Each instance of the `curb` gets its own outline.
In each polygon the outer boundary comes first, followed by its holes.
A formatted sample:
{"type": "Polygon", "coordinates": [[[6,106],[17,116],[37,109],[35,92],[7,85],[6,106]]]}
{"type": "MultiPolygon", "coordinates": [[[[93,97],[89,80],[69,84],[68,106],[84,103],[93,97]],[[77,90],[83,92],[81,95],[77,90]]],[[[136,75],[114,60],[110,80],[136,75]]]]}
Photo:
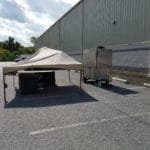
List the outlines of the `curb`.
{"type": "Polygon", "coordinates": [[[144,86],[149,87],[150,87],[150,83],[144,83],[144,86]]]}
{"type": "Polygon", "coordinates": [[[116,77],[112,77],[112,80],[119,81],[120,82],[127,83],[129,82],[125,79],[123,79],[116,77]]]}

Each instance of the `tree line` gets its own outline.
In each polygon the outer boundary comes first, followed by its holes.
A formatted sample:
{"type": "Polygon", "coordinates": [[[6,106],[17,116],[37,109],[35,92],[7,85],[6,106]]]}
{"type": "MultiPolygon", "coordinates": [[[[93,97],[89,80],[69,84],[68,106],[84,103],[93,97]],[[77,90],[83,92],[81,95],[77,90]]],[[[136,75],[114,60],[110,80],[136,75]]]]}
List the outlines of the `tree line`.
{"type": "MultiPolygon", "coordinates": [[[[22,46],[19,42],[15,40],[16,39],[12,37],[8,37],[8,40],[1,42],[0,43],[0,61],[15,61],[13,60],[17,57],[16,56],[24,54],[33,54],[35,51],[34,47],[30,46],[32,47],[26,47],[22,46]]],[[[35,37],[31,37],[30,41],[34,44],[36,39],[35,37]]]]}

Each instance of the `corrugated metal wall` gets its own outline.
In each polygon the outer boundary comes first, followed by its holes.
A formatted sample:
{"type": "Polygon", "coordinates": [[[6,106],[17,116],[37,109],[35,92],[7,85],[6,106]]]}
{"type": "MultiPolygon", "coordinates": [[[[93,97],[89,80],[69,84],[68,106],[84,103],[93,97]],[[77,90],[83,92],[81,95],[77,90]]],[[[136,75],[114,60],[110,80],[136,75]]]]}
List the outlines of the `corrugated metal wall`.
{"type": "Polygon", "coordinates": [[[141,43],[136,43],[129,45],[124,45],[112,46],[111,49],[113,49],[113,66],[117,66],[121,68],[121,67],[123,68],[127,67],[134,68],[140,68],[141,71],[146,69],[149,68],[150,63],[149,59],[150,53],[150,42],[145,42],[141,43]]]}
{"type": "Polygon", "coordinates": [[[42,39],[42,43],[47,47],[49,46],[49,38],[48,29],[43,35],[42,39]]]}
{"type": "Polygon", "coordinates": [[[83,48],[91,48],[96,47],[99,45],[103,45],[110,44],[111,40],[110,41],[111,35],[110,37],[111,32],[111,28],[112,24],[111,23],[112,21],[110,13],[111,8],[110,6],[111,0],[94,0],[94,1],[89,0],[85,0],[84,3],[84,24],[83,31],[84,35],[83,48]]]}
{"type": "Polygon", "coordinates": [[[149,29],[150,25],[150,11],[149,7],[150,5],[150,1],[148,0],[91,0],[85,0],[84,3],[84,48],[88,48],[95,47],[98,45],[114,45],[130,43],[145,41],[149,41],[150,39],[150,33],[149,29]],[[116,21],[116,24],[113,24],[114,21],[116,21]]]}
{"type": "Polygon", "coordinates": [[[74,54],[81,53],[82,47],[82,3],[80,3],[80,4],[63,18],[60,22],[60,49],[66,51],[68,53],[74,54]]]}
{"type": "Polygon", "coordinates": [[[46,32],[43,32],[45,33],[41,35],[37,40],[35,44],[35,48],[38,49],[44,46],[47,46],[48,48],[48,44],[49,38],[47,30],[46,32]]]}
{"type": "MultiPolygon", "coordinates": [[[[39,38],[36,43],[35,47],[37,49],[43,46],[46,46],[51,48],[63,50],[70,54],[77,54],[82,53],[82,49],[97,47],[99,45],[108,46],[112,45],[114,46],[122,44],[128,44],[141,42],[146,41],[150,41],[150,10],[149,8],[150,4],[150,0],[85,0],[80,2],[59,20],[41,36],[39,38]]],[[[137,55],[144,64],[145,55],[149,52],[143,52],[143,55],[141,55],[139,51],[133,53],[133,50],[131,53],[120,51],[113,54],[114,61],[114,65],[122,66],[125,62],[130,54],[130,60],[137,55]],[[123,58],[120,60],[121,56],[123,58]]],[[[131,62],[130,66],[135,66],[135,61],[131,62]]],[[[77,58],[80,59],[80,55],[73,55],[77,58]]]]}
{"type": "Polygon", "coordinates": [[[148,14],[150,2],[149,0],[126,0],[113,0],[113,4],[111,1],[112,8],[111,10],[112,18],[117,21],[117,23],[114,27],[114,30],[112,30],[112,45],[120,44],[129,43],[139,42],[146,41],[150,40],[150,36],[146,36],[150,33],[148,32],[149,33],[144,32],[149,28],[146,29],[146,27],[148,17],[150,20],[150,12],[148,14]]]}
{"type": "Polygon", "coordinates": [[[51,27],[48,31],[49,36],[48,47],[55,49],[60,49],[60,24],[58,21],[53,27],[52,25],[52,29],[51,27]]]}
{"type": "Polygon", "coordinates": [[[39,48],[39,46],[46,46],[67,51],[69,53],[76,53],[81,52],[82,46],[83,41],[83,48],[88,48],[95,47],[99,45],[114,45],[130,43],[146,41],[150,41],[150,29],[149,31],[150,23],[150,10],[149,8],[150,4],[150,0],[84,0],[76,6],[68,13],[61,18],[58,22],[42,35],[36,43],[36,47],[39,48]],[[116,24],[112,23],[116,20],[116,24]],[[84,8],[82,11],[82,4],[84,8]],[[83,22],[82,20],[82,14],[83,15],[83,22]],[[83,38],[81,37],[83,32],[83,38]],[[84,23],[82,27],[82,22],[84,23]]]}

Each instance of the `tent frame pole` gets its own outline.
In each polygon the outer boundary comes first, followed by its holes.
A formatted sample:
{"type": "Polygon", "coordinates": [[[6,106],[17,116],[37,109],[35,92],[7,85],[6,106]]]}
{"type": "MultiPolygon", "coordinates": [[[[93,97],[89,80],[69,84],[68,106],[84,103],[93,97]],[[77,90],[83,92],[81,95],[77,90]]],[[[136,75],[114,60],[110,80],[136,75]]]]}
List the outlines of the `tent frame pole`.
{"type": "Polygon", "coordinates": [[[82,71],[80,71],[80,89],[81,91],[82,81],[82,71]]]}
{"type": "Polygon", "coordinates": [[[71,82],[70,74],[70,70],[68,70],[68,72],[69,82],[71,82]]]}
{"type": "Polygon", "coordinates": [[[4,107],[7,103],[6,95],[6,91],[5,88],[6,90],[5,78],[5,74],[3,72],[3,88],[4,94],[3,92],[4,96],[4,107]]]}
{"type": "Polygon", "coordinates": [[[15,86],[15,76],[13,74],[13,85],[14,89],[16,89],[15,86]]]}

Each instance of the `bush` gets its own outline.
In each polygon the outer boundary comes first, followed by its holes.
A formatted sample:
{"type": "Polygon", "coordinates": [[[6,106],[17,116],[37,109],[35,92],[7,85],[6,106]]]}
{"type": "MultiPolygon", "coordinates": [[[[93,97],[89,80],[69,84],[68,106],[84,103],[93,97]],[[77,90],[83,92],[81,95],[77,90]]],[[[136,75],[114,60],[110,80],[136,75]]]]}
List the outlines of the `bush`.
{"type": "Polygon", "coordinates": [[[33,47],[25,47],[20,49],[22,55],[23,54],[33,54],[35,51],[33,47]]]}
{"type": "Polygon", "coordinates": [[[11,52],[7,50],[0,48],[0,61],[14,61],[14,59],[15,59],[17,55],[28,54],[33,54],[35,51],[33,47],[21,47],[19,50],[11,52]]]}
{"type": "MultiPolygon", "coordinates": [[[[15,59],[17,55],[28,54],[33,54],[35,51],[34,47],[26,47],[22,46],[19,42],[15,41],[16,40],[12,37],[8,37],[8,40],[4,41],[5,42],[0,42],[0,61],[14,61],[14,59],[15,59]]],[[[33,37],[32,36],[32,41],[33,41],[37,38],[33,37]]]]}
{"type": "Polygon", "coordinates": [[[8,50],[3,50],[5,49],[0,48],[0,61],[10,61],[12,59],[13,55],[12,56],[8,50]]]}

